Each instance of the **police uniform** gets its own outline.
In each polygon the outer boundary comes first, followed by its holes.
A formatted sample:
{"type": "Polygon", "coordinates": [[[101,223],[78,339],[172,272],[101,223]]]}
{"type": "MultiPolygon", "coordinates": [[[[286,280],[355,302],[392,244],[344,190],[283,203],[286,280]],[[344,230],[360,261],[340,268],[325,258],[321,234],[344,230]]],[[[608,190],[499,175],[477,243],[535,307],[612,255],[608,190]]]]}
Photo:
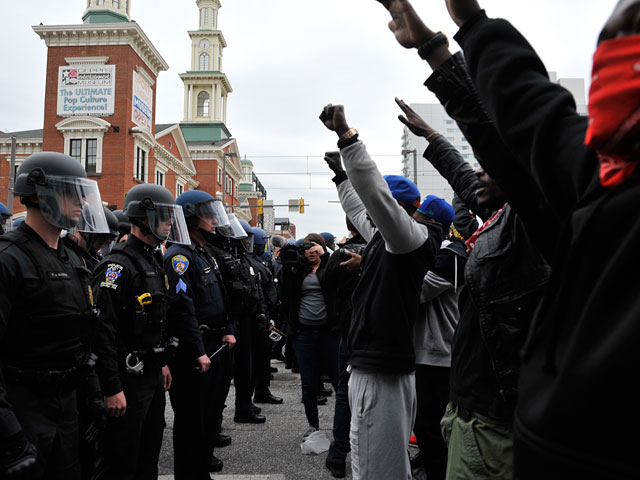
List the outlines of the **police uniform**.
{"type": "MultiPolygon", "coordinates": [[[[271,343],[264,325],[257,325],[253,330],[253,351],[252,364],[254,373],[253,380],[255,401],[259,403],[263,402],[268,403],[282,403],[282,400],[272,396],[269,389],[270,383],[270,369],[271,343]]],[[[255,274],[255,278],[259,285],[261,292],[261,300],[262,310],[267,313],[268,319],[271,319],[273,311],[277,310],[278,296],[274,282],[273,275],[268,263],[260,260],[259,257],[253,254],[244,254],[245,259],[252,268],[255,274]]]]}
{"type": "Polygon", "coordinates": [[[164,349],[166,343],[165,326],[168,282],[162,266],[161,253],[131,234],[125,243],[117,245],[94,270],[93,285],[101,318],[96,336],[95,349],[98,359],[97,367],[103,392],[107,398],[123,391],[126,398],[126,414],[117,418],[109,418],[103,435],[99,442],[98,457],[93,478],[97,480],[107,479],[128,480],[157,479],[158,463],[164,428],[165,393],[162,367],[167,364],[164,349]],[[141,361],[143,370],[135,372],[140,366],[141,361]]]}
{"type": "Polygon", "coordinates": [[[263,423],[266,417],[258,415],[254,412],[251,397],[253,388],[252,379],[251,353],[252,345],[251,338],[256,319],[261,312],[259,307],[260,295],[254,276],[253,269],[247,264],[242,255],[238,255],[234,245],[226,239],[222,239],[217,236],[204,246],[217,260],[222,272],[229,300],[228,304],[231,317],[237,332],[236,338],[237,342],[234,351],[234,362],[233,375],[236,394],[235,405],[235,420],[253,423],[263,423]]]}
{"type": "Polygon", "coordinates": [[[89,354],[89,338],[94,319],[90,281],[90,274],[76,254],[59,242],[57,250],[50,248],[39,235],[24,222],[17,229],[0,237],[0,378],[0,444],[22,430],[37,450],[37,464],[35,470],[30,472],[29,479],[52,478],[79,479],[78,451],[78,428],[75,390],[80,378],[86,374],[86,366],[89,354]]]}
{"type": "MultiPolygon", "coordinates": [[[[106,418],[103,394],[101,390],[97,373],[92,368],[87,373],[86,377],[82,378],[76,392],[77,400],[79,432],[79,460],[82,479],[90,479],[95,461],[95,441],[100,431],[106,425],[106,418]]],[[[77,237],[68,234],[61,239],[66,247],[75,253],[87,269],[92,272],[100,260],[92,255],[78,244],[77,237]]],[[[92,358],[91,363],[96,363],[92,358]]]]}
{"type": "Polygon", "coordinates": [[[222,337],[235,334],[228,317],[223,283],[217,261],[200,246],[193,244],[189,246],[173,244],[164,254],[164,267],[169,280],[169,297],[168,326],[170,333],[179,339],[179,345],[171,366],[173,380],[170,397],[175,416],[173,435],[174,457],[174,473],[176,480],[190,480],[209,479],[209,471],[217,429],[217,411],[221,412],[229,390],[231,365],[228,349],[217,354],[211,361],[211,366],[206,373],[199,372],[197,358],[215,353],[222,345],[222,337]]]}

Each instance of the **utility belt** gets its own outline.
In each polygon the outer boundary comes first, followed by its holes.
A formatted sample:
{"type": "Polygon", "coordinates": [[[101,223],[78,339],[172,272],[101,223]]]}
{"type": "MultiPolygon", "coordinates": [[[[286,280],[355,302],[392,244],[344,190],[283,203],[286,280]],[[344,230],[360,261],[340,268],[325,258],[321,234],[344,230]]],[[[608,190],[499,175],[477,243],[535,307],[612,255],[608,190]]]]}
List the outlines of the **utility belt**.
{"type": "Polygon", "coordinates": [[[149,365],[157,363],[161,367],[169,363],[169,359],[174,355],[179,343],[178,337],[171,337],[168,341],[148,350],[133,350],[125,356],[125,369],[128,374],[141,375],[144,373],[145,362],[149,365]]]}
{"type": "Polygon", "coordinates": [[[43,393],[63,393],[70,392],[76,389],[81,381],[89,375],[95,365],[96,356],[92,354],[88,356],[76,366],[65,370],[40,370],[9,366],[2,366],[1,368],[6,384],[17,386],[25,386],[43,393]]]}
{"type": "Polygon", "coordinates": [[[215,338],[220,339],[226,334],[227,330],[226,326],[216,327],[212,327],[205,324],[198,325],[203,339],[208,338],[215,338]]]}

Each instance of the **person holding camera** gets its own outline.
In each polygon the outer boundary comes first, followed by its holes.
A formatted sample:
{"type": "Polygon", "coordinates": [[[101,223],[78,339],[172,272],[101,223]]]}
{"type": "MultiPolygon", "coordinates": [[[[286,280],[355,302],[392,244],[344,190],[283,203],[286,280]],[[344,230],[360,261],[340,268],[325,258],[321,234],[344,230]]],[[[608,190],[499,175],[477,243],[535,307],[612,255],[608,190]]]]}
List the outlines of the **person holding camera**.
{"type": "Polygon", "coordinates": [[[319,429],[318,406],[318,388],[320,372],[327,373],[335,391],[338,383],[338,353],[339,337],[331,331],[330,319],[325,298],[328,286],[324,280],[327,262],[329,258],[323,237],[318,234],[308,234],[300,247],[288,246],[281,250],[279,260],[283,264],[281,290],[281,312],[288,325],[288,335],[291,340],[300,371],[302,387],[302,396],[309,428],[304,438],[319,429]]]}

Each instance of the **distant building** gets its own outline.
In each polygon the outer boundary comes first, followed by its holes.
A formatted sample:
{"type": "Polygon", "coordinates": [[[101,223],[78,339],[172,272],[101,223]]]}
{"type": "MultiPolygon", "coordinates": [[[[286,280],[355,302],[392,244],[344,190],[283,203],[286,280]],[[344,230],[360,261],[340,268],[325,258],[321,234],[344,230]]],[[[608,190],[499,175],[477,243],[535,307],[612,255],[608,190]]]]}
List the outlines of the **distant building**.
{"type": "MultiPolygon", "coordinates": [[[[428,145],[424,138],[417,137],[404,126],[402,138],[403,162],[403,175],[411,179],[417,178],[417,185],[423,197],[430,194],[436,195],[450,202],[453,197],[453,192],[447,182],[423,156],[428,145]],[[412,150],[416,150],[417,162],[417,170],[414,170],[414,159],[412,150]]],[[[447,114],[441,104],[411,104],[410,106],[431,126],[445,137],[460,153],[465,160],[475,169],[480,167],[469,144],[455,122],[447,114]]],[[[555,72],[549,72],[550,80],[561,85],[571,92],[575,99],[578,112],[583,115],[587,115],[587,107],[585,93],[585,83],[583,79],[575,78],[557,79],[555,72]]]]}
{"type": "Polygon", "coordinates": [[[296,239],[296,228],[295,224],[291,223],[289,218],[281,217],[276,217],[274,221],[274,230],[272,234],[282,236],[288,238],[296,239]]]}
{"type": "MultiPolygon", "coordinates": [[[[88,0],[82,24],[55,26],[40,25],[32,27],[48,47],[43,129],[14,132],[0,132],[0,201],[8,199],[11,136],[17,137],[16,170],[26,157],[42,150],[63,152],[77,159],[85,168],[89,177],[98,181],[103,201],[121,209],[126,191],[138,183],[153,183],[166,186],[176,197],[187,190],[201,189],[221,198],[230,209],[239,203],[240,185],[243,175],[238,145],[226,126],[228,94],[232,92],[231,85],[222,70],[223,50],[227,44],[218,26],[219,0],[195,0],[199,10],[199,29],[187,32],[192,40],[190,70],[180,75],[184,85],[184,120],[171,124],[156,124],[156,84],[159,73],[169,67],[138,24],[130,19],[131,0],[88,0]]],[[[241,218],[251,219],[250,209],[237,209],[241,218]]],[[[18,201],[14,203],[14,213],[25,210],[18,201]]],[[[257,178],[252,184],[261,185],[257,178]]]]}

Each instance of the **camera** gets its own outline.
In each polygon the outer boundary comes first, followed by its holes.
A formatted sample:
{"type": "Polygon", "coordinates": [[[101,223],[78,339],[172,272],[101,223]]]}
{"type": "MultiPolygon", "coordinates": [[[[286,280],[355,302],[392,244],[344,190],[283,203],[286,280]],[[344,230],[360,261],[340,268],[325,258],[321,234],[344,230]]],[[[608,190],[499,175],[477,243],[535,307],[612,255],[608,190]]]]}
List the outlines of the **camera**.
{"type": "Polygon", "coordinates": [[[278,260],[282,265],[302,265],[306,264],[305,251],[313,247],[313,244],[307,242],[297,246],[293,245],[289,245],[282,247],[279,253],[278,260]]]}

